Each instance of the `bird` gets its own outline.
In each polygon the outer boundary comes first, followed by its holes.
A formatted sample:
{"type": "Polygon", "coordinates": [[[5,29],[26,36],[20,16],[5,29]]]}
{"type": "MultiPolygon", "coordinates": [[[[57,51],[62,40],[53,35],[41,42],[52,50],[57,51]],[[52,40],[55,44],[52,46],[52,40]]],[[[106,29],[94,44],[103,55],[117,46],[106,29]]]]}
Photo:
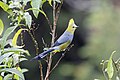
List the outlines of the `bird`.
{"type": "Polygon", "coordinates": [[[67,28],[64,32],[56,41],[49,49],[43,52],[31,59],[32,60],[41,60],[42,59],[52,52],[53,53],[62,52],[60,51],[65,51],[68,46],[69,46],[73,39],[75,30],[76,30],[78,26],[76,25],[73,18],[69,20],[69,23],[67,28]]]}

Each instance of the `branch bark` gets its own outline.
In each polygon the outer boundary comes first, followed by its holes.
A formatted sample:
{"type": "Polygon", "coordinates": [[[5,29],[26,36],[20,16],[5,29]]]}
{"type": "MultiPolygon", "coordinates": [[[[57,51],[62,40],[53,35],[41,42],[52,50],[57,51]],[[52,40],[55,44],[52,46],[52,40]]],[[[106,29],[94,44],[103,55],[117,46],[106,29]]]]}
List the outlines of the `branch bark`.
{"type": "MultiPolygon", "coordinates": [[[[38,55],[39,51],[38,43],[37,42],[35,38],[31,32],[30,31],[29,29],[28,32],[30,35],[35,45],[36,51],[36,55],[38,55]]],[[[40,80],[43,80],[43,76],[42,63],[39,61],[38,60],[40,71],[40,80]]]]}
{"type": "MultiPolygon", "coordinates": [[[[55,7],[56,3],[55,0],[53,0],[53,26],[51,30],[52,34],[52,36],[51,47],[54,43],[55,39],[56,27],[56,18],[55,7]]],[[[49,74],[51,70],[52,58],[52,54],[49,55],[48,63],[47,72],[46,73],[45,80],[49,80],[49,78],[48,78],[50,74],[49,74]]]]}

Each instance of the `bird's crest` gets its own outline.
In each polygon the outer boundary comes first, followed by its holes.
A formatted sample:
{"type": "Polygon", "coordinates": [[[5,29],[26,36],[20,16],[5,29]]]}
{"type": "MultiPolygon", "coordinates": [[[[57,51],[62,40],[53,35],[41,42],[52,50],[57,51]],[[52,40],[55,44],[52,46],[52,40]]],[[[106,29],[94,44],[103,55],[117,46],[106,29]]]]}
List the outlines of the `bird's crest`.
{"type": "Polygon", "coordinates": [[[70,25],[74,24],[74,19],[72,17],[69,22],[69,26],[70,25]]]}
{"type": "Polygon", "coordinates": [[[68,28],[67,27],[66,31],[71,33],[74,34],[74,30],[75,31],[77,27],[74,22],[74,19],[72,17],[69,21],[68,28]]]}

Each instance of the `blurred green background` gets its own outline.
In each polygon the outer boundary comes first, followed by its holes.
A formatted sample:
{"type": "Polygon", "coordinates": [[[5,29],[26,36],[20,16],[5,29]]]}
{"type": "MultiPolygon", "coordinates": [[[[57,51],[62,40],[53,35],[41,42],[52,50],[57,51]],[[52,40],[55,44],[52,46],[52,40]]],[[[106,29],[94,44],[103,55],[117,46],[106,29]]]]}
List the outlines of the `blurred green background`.
{"type": "MultiPolygon", "coordinates": [[[[49,80],[92,80],[96,79],[105,80],[105,79],[102,73],[102,67],[100,64],[102,60],[110,59],[109,58],[110,56],[113,51],[116,50],[116,52],[114,56],[114,60],[118,59],[120,56],[120,28],[120,0],[64,0],[64,3],[62,7],[59,19],[57,25],[57,37],[58,37],[63,33],[67,26],[68,22],[70,18],[74,18],[76,23],[80,27],[76,30],[74,39],[72,44],[75,46],[71,48],[69,52],[67,52],[65,56],[62,60],[59,65],[52,73],[50,77],[51,79],[49,80]]],[[[39,52],[42,52],[43,46],[42,39],[43,37],[45,41],[49,46],[51,41],[50,30],[49,25],[48,25],[46,20],[42,14],[39,14],[39,18],[37,19],[34,18],[34,22],[36,27],[38,27],[36,31],[34,31],[35,37],[39,44],[39,48],[40,48],[39,52]]],[[[39,66],[37,62],[37,61],[32,62],[28,61],[24,61],[21,65],[29,69],[29,70],[30,71],[25,74],[26,80],[40,80],[39,71],[39,66]]],[[[31,55],[32,56],[27,58],[31,59],[34,55],[35,57],[35,51],[34,44],[31,39],[27,32],[24,36],[25,49],[28,49],[31,55]]],[[[8,27],[10,22],[8,18],[7,19],[7,15],[1,8],[0,11],[0,17],[3,21],[4,23],[6,28],[8,27]]],[[[52,8],[47,4],[49,3],[45,3],[43,7],[45,12],[49,17],[52,22],[52,8]]],[[[60,53],[59,53],[54,56],[53,63],[54,64],[61,55],[60,53]]],[[[46,65],[44,61],[41,62],[44,64],[44,73],[46,69],[46,65]]],[[[30,11],[31,15],[33,14],[30,11]]]]}

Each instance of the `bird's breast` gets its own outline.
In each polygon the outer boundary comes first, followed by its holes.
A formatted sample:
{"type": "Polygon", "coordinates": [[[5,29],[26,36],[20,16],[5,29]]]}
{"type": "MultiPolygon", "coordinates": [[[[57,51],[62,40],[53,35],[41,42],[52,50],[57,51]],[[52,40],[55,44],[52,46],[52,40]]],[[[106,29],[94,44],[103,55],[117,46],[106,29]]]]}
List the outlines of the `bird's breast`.
{"type": "Polygon", "coordinates": [[[68,47],[71,42],[70,40],[65,43],[60,45],[59,48],[61,51],[62,51],[68,47]]]}

